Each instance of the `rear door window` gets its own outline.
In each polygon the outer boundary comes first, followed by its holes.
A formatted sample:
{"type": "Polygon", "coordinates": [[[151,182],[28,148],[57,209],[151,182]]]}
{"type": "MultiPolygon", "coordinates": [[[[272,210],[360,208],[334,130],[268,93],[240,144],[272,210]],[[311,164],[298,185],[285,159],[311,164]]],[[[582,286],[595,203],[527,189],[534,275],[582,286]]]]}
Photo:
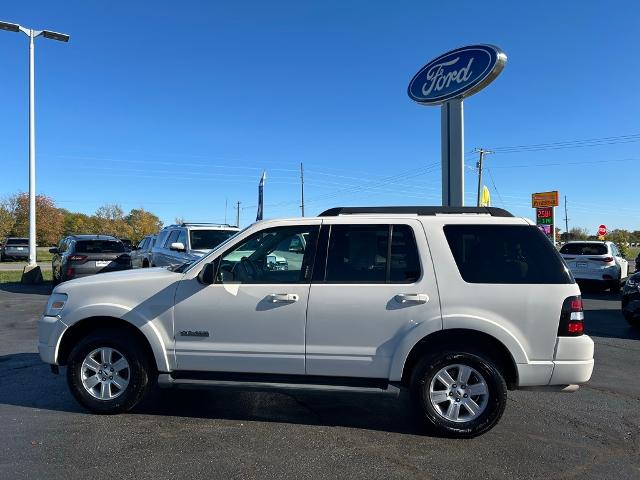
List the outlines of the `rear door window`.
{"type": "Polygon", "coordinates": [[[573,280],[556,250],[543,233],[536,226],[502,225],[448,225],[443,228],[446,238],[462,278],[469,283],[526,284],[562,284],[573,283],[573,280]]]}
{"type": "Polygon", "coordinates": [[[568,243],[562,246],[560,250],[560,254],[573,255],[605,255],[608,253],[607,246],[601,243],[593,243],[585,242],[583,243],[568,243]]]}
{"type": "Polygon", "coordinates": [[[420,263],[413,230],[407,225],[395,225],[382,224],[378,225],[332,225],[331,228],[327,255],[325,281],[331,283],[414,283],[420,276],[420,263]]]}

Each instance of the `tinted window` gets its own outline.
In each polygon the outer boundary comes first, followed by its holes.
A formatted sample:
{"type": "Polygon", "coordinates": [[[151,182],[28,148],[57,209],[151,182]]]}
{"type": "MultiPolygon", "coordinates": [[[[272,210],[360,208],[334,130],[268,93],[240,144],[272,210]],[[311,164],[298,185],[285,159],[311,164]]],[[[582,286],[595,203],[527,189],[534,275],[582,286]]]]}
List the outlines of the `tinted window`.
{"type": "Polygon", "coordinates": [[[391,257],[390,268],[390,283],[412,283],[418,280],[420,276],[420,265],[418,252],[416,243],[412,228],[407,225],[392,225],[392,232],[391,257]]]}
{"type": "Polygon", "coordinates": [[[180,230],[176,242],[181,243],[186,247],[187,245],[187,240],[186,231],[184,230],[180,230]]]}
{"type": "Polygon", "coordinates": [[[570,255],[604,255],[608,253],[606,245],[601,243],[568,243],[562,246],[559,253],[570,255]]]}
{"type": "Polygon", "coordinates": [[[27,238],[11,238],[7,239],[6,245],[28,245],[29,241],[27,238]]]}
{"type": "Polygon", "coordinates": [[[164,244],[165,248],[170,248],[171,244],[176,242],[179,234],[179,230],[174,230],[173,232],[172,230],[164,244]]]}
{"type": "Polygon", "coordinates": [[[219,230],[190,230],[191,249],[200,250],[209,250],[214,248],[233,235],[238,232],[219,230]]]}
{"type": "Polygon", "coordinates": [[[310,279],[311,267],[317,234],[319,226],[292,226],[267,229],[253,235],[223,255],[220,263],[219,276],[225,282],[258,283],[308,283],[310,279]]]}
{"type": "Polygon", "coordinates": [[[169,233],[169,231],[164,231],[160,233],[159,233],[157,238],[156,239],[155,243],[154,241],[154,247],[156,244],[160,248],[164,245],[164,241],[169,233]]]}
{"type": "Polygon", "coordinates": [[[120,253],[125,251],[125,247],[121,242],[105,240],[84,240],[82,241],[77,241],[75,251],[81,253],[120,253]]]}
{"type": "Polygon", "coordinates": [[[444,231],[462,278],[467,282],[474,283],[523,284],[561,284],[573,282],[556,250],[546,236],[535,226],[500,225],[449,225],[444,227],[444,231]]]}
{"type": "Polygon", "coordinates": [[[138,244],[138,249],[145,249],[147,246],[149,239],[150,238],[146,237],[138,244]]]}
{"type": "Polygon", "coordinates": [[[420,267],[416,244],[412,229],[406,225],[332,225],[331,227],[327,257],[325,281],[337,283],[413,283],[420,277],[420,267]],[[393,240],[389,246],[390,235],[393,240]]]}

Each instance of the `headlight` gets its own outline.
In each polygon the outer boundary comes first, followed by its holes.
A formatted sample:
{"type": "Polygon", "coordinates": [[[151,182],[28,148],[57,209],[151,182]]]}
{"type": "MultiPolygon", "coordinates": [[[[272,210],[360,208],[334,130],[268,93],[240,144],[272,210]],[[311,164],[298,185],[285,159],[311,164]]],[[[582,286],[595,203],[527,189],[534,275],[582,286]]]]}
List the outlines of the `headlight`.
{"type": "Polygon", "coordinates": [[[59,293],[53,293],[49,298],[47,305],[44,312],[46,316],[58,316],[62,311],[66,303],[68,297],[67,294],[59,293]]]}

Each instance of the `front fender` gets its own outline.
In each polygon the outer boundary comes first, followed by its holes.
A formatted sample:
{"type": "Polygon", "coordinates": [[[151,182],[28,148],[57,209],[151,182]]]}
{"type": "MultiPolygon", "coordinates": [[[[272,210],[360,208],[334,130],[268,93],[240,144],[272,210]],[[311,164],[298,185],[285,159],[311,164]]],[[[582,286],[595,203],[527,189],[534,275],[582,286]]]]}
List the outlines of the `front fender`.
{"type": "MultiPolygon", "coordinates": [[[[61,318],[61,322],[68,328],[83,320],[94,317],[109,317],[121,319],[131,324],[139,329],[150,344],[158,370],[168,372],[171,368],[166,348],[170,343],[170,336],[169,332],[159,328],[150,320],[141,315],[138,311],[134,310],[122,305],[107,303],[100,303],[80,307],[64,314],[61,318]]],[[[56,359],[58,354],[60,344],[64,334],[58,339],[56,347],[56,359]]],[[[162,321],[157,324],[161,325],[162,321]]]]}

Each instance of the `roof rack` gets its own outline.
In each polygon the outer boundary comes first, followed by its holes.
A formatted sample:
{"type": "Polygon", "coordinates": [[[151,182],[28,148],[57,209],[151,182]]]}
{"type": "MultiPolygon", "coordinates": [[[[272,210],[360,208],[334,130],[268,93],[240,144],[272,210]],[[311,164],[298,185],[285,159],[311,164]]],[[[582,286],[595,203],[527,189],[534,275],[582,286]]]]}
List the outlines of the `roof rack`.
{"type": "Polygon", "coordinates": [[[503,209],[494,207],[456,207],[434,206],[375,206],[373,207],[338,207],[329,209],[321,213],[319,217],[326,217],[351,214],[413,214],[427,216],[434,216],[440,214],[483,214],[498,217],[514,217],[511,213],[503,209]]]}
{"type": "Polygon", "coordinates": [[[163,227],[163,229],[173,228],[178,227],[207,227],[205,226],[222,227],[237,228],[237,226],[228,224],[213,223],[203,222],[181,222],[183,223],[170,225],[163,227]]]}

